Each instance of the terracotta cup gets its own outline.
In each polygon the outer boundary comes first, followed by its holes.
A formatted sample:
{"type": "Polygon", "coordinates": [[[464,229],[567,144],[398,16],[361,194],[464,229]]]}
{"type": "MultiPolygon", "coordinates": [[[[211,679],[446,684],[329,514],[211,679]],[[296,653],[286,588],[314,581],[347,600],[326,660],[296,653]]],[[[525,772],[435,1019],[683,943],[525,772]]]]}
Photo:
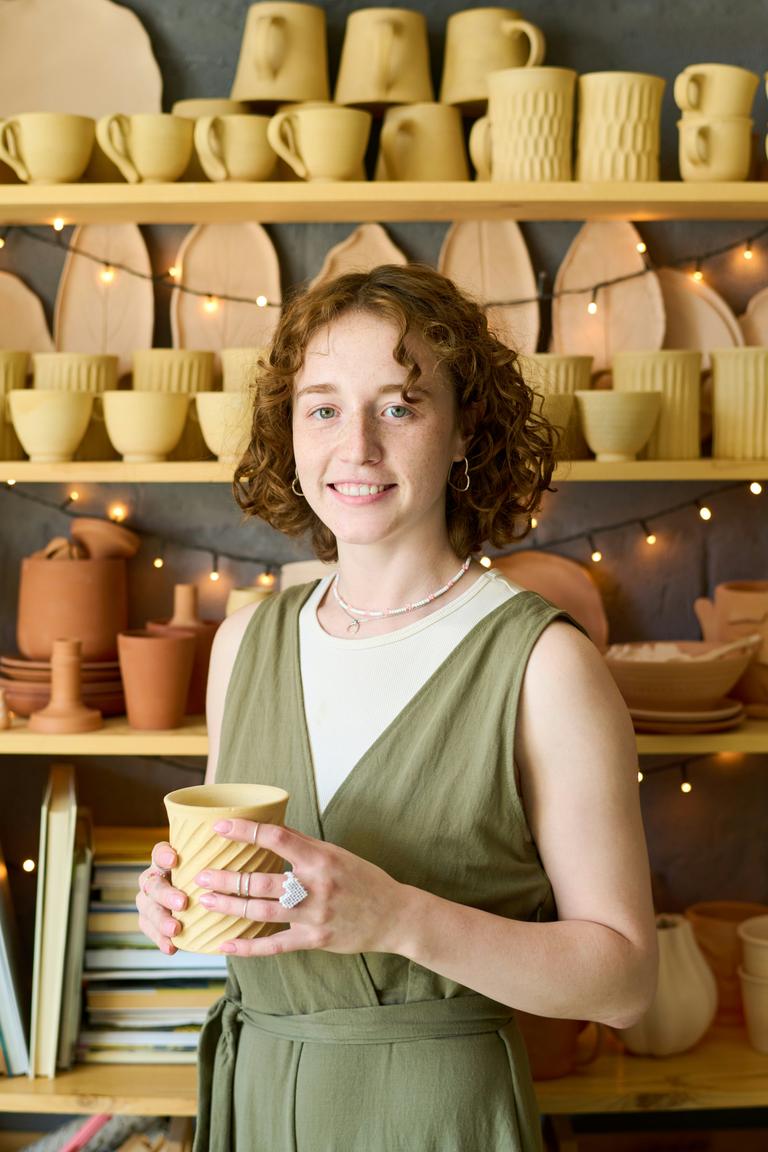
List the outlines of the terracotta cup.
{"type": "Polygon", "coordinates": [[[739,181],[748,179],[752,157],[752,120],[748,117],[686,114],[678,123],[679,137],[679,163],[681,176],[684,181],[739,181]]]}
{"type": "Polygon", "coordinates": [[[742,956],[742,948],[737,929],[742,921],[768,913],[768,906],[740,901],[707,901],[694,904],[685,909],[686,918],[691,922],[697,942],[714,973],[718,992],[718,1006],[715,1019],[718,1024],[740,1024],[743,1020],[743,1009],[738,971],[742,956]]]}
{"type": "Polygon", "coordinates": [[[422,12],[401,8],[358,8],[348,14],[334,98],[335,103],[376,108],[396,104],[431,102],[434,98],[430,68],[426,18],[422,12]]]}
{"type": "Polygon", "coordinates": [[[132,630],[118,633],[118,655],[125,693],[128,722],[131,727],[142,730],[165,730],[179,727],[183,722],[195,653],[196,639],[194,632],[178,630],[170,634],[160,634],[146,630],[132,630]]]}
{"type": "Polygon", "coordinates": [[[54,734],[77,733],[93,731],[102,726],[102,717],[100,711],[85,706],[81,699],[81,642],[76,639],[56,639],[53,644],[51,659],[51,694],[49,703],[42,709],[30,714],[28,724],[31,731],[54,734]]]}
{"type": "Polygon", "coordinates": [[[660,460],[691,459],[700,457],[700,423],[701,353],[689,350],[663,350],[659,351],[633,351],[619,352],[614,356],[612,368],[614,390],[618,392],[657,391],[662,394],[661,407],[658,420],[645,447],[638,454],[638,458],[660,460]]]}
{"type": "Polygon", "coordinates": [[[187,168],[193,152],[193,122],[186,117],[165,113],[142,113],[129,116],[118,114],[103,117],[96,123],[96,134],[99,145],[130,183],[172,182],[178,180],[187,168]]]}
{"type": "Polygon", "coordinates": [[[394,107],[387,110],[384,116],[375,175],[376,180],[411,180],[415,181],[468,180],[469,174],[460,111],[445,104],[432,102],[394,107]]]}
{"type": "Polygon", "coordinates": [[[578,88],[579,108],[577,143],[576,179],[583,181],[656,181],[659,177],[660,123],[662,98],[666,81],[661,77],[643,73],[612,71],[580,75],[578,88]]]}
{"type": "Polygon", "coordinates": [[[270,120],[267,131],[269,143],[277,154],[304,180],[315,182],[331,182],[358,178],[363,162],[371,124],[371,113],[357,109],[331,106],[303,107],[299,105],[295,109],[279,112],[270,120]]]}
{"type": "Polygon", "coordinates": [[[476,121],[471,130],[469,144],[471,158],[480,180],[525,181],[563,181],[572,179],[571,163],[573,108],[576,73],[569,69],[545,67],[509,69],[492,73],[488,78],[489,98],[488,115],[476,121]]]}
{"type": "Polygon", "coordinates": [[[221,944],[232,939],[252,939],[282,930],[283,924],[258,922],[243,916],[225,915],[199,904],[200,889],[193,879],[206,867],[250,873],[256,872],[279,873],[286,870],[283,861],[268,849],[225,839],[214,830],[214,823],[224,819],[244,819],[283,826],[289,794],[280,788],[261,784],[232,783],[195,786],[170,792],[164,799],[169,819],[169,841],[177,853],[178,861],[171,874],[172,885],[188,894],[187,908],[173,913],[182,925],[182,931],[174,937],[174,945],[184,951],[199,953],[218,953],[221,944]]]}
{"type": "Polygon", "coordinates": [[[231,94],[232,98],[261,104],[284,101],[329,100],[325,10],[321,7],[305,3],[266,0],[252,5],[248,10],[239,59],[231,94]]]}
{"type": "Polygon", "coordinates": [[[200,619],[198,612],[198,599],[197,588],[190,584],[176,584],[174,588],[174,609],[172,617],[167,620],[147,622],[147,631],[156,635],[193,634],[195,638],[194,658],[185,707],[186,715],[200,715],[205,713],[208,672],[213,639],[221,621],[200,619]]]}
{"type": "Polygon", "coordinates": [[[24,183],[65,183],[79,180],[87,168],[94,145],[94,121],[90,117],[50,112],[30,112],[0,121],[0,158],[8,164],[24,183]]]}
{"type": "Polygon", "coordinates": [[[222,388],[224,392],[232,392],[250,388],[255,384],[258,374],[258,361],[266,355],[266,349],[260,348],[231,348],[221,350],[220,355],[222,366],[222,388]]]}
{"type": "Polygon", "coordinates": [[[441,102],[458,106],[468,115],[482,114],[488,99],[488,75],[494,71],[540,65],[544,60],[546,48],[544,36],[539,28],[525,20],[515,11],[503,8],[488,7],[460,11],[449,16],[446,23],[445,50],[440,96],[441,102]]]}
{"type": "Polygon", "coordinates": [[[756,73],[734,65],[714,63],[687,66],[676,78],[674,84],[674,100],[683,113],[699,113],[707,115],[750,117],[754,98],[760,78],[756,73]]]}
{"type": "Polygon", "coordinates": [[[32,660],[47,660],[51,657],[54,641],[63,635],[80,638],[83,659],[90,661],[114,660],[117,655],[117,634],[127,626],[126,566],[124,558],[82,559],[58,562],[43,558],[27,557],[22,560],[17,619],[17,644],[21,655],[32,660]]]}
{"type": "Polygon", "coordinates": [[[713,369],[713,456],[722,459],[747,460],[768,460],[768,348],[743,347],[713,350],[711,354],[713,369]]]}
{"type": "Polygon", "coordinates": [[[71,460],[84,437],[92,414],[94,397],[88,393],[31,389],[11,390],[7,395],[8,411],[20,443],[31,460],[50,463],[56,463],[71,460]]]}
{"type": "Polygon", "coordinates": [[[211,181],[261,181],[271,179],[277,158],[267,139],[268,117],[259,115],[226,115],[200,118],[196,121],[194,133],[195,148],[203,171],[211,181]]]}

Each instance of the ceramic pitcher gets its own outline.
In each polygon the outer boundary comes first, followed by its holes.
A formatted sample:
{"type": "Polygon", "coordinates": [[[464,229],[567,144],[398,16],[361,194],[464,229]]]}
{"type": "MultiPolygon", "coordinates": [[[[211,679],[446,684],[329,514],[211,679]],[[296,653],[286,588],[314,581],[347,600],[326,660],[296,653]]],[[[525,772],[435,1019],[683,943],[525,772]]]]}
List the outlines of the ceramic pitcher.
{"type": "Polygon", "coordinates": [[[334,99],[338,104],[377,107],[390,105],[433,101],[434,97],[430,69],[426,19],[423,13],[402,8],[364,8],[351,12],[347,21],[334,99]]]}
{"type": "Polygon", "coordinates": [[[467,114],[481,114],[485,109],[488,97],[488,77],[491,72],[511,68],[532,67],[543,63],[546,47],[543,33],[536,26],[521,18],[519,13],[505,8],[490,7],[467,10],[449,15],[446,26],[445,54],[440,94],[441,102],[458,106],[467,114]]]}
{"type": "Polygon", "coordinates": [[[232,99],[269,104],[285,101],[329,100],[325,10],[317,5],[277,0],[264,0],[249,7],[235,78],[231,93],[232,99]]]}

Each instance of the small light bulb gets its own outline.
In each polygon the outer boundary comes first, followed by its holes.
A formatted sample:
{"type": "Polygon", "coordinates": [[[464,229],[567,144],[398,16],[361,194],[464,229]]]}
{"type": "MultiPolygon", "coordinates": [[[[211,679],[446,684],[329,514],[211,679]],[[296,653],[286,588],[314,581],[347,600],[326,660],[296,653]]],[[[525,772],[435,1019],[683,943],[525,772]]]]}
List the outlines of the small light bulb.
{"type": "Polygon", "coordinates": [[[52,225],[53,229],[57,232],[61,232],[64,227],[64,221],[62,217],[58,217],[53,220],[52,225]]]}
{"type": "Polygon", "coordinates": [[[100,271],[99,278],[102,283],[106,285],[112,284],[115,278],[115,269],[109,265],[105,265],[100,271]]]}
{"type": "Polygon", "coordinates": [[[691,274],[691,278],[696,282],[702,282],[704,278],[699,262],[698,261],[694,270],[691,274]]]}
{"type": "Polygon", "coordinates": [[[74,503],[78,501],[80,497],[79,491],[73,489],[68,493],[68,497],[69,501],[74,503]]]}
{"type": "Polygon", "coordinates": [[[750,242],[747,242],[743,252],[743,258],[746,260],[751,260],[753,257],[753,253],[750,242]]]}
{"type": "Polygon", "coordinates": [[[538,527],[538,519],[535,517],[531,517],[530,522],[531,528],[534,529],[538,527]]]}
{"type": "Polygon", "coordinates": [[[594,549],[591,554],[591,560],[595,563],[599,563],[602,559],[602,553],[598,549],[594,549]]]}
{"type": "Polygon", "coordinates": [[[587,306],[587,310],[590,315],[594,315],[597,313],[598,307],[596,298],[596,294],[593,293],[593,295],[587,306]]]}
{"type": "Polygon", "coordinates": [[[692,787],[691,783],[687,780],[683,780],[680,785],[680,791],[686,794],[692,792],[692,787]]]}
{"type": "Polygon", "coordinates": [[[164,561],[162,557],[158,556],[153,559],[152,563],[154,568],[158,569],[162,569],[164,566],[164,561]]]}
{"type": "Polygon", "coordinates": [[[709,521],[711,519],[712,515],[711,509],[705,505],[699,508],[699,514],[701,519],[705,521],[709,521]]]}
{"type": "Polygon", "coordinates": [[[0,249],[4,248],[5,244],[5,238],[1,236],[0,237],[0,249]]]}
{"type": "Polygon", "coordinates": [[[759,482],[755,481],[750,484],[749,489],[752,494],[757,495],[762,494],[762,486],[759,482]]]}
{"type": "Polygon", "coordinates": [[[216,570],[212,570],[209,575],[209,579],[213,582],[217,582],[220,578],[220,573],[216,570]]]}
{"type": "Polygon", "coordinates": [[[9,478],[6,482],[6,483],[8,487],[12,487],[16,484],[16,480],[12,478],[9,478]]]}
{"type": "Polygon", "coordinates": [[[657,541],[657,536],[653,533],[649,533],[646,537],[646,543],[649,545],[655,545],[657,541]]]}
{"type": "Polygon", "coordinates": [[[492,563],[490,558],[486,556],[483,556],[479,559],[479,563],[485,568],[490,568],[492,563]]]}
{"type": "Polygon", "coordinates": [[[128,514],[127,509],[124,504],[117,503],[110,506],[108,510],[108,518],[115,522],[119,523],[125,520],[128,514]]]}
{"type": "Polygon", "coordinates": [[[203,307],[207,313],[212,314],[218,311],[219,307],[219,301],[215,296],[210,295],[204,300],[203,307]]]}
{"type": "Polygon", "coordinates": [[[171,279],[180,280],[182,271],[180,266],[172,265],[168,270],[168,275],[171,279]]]}
{"type": "Polygon", "coordinates": [[[30,858],[26,858],[22,863],[22,871],[29,873],[34,872],[36,868],[36,862],[30,858]]]}
{"type": "Polygon", "coordinates": [[[263,295],[259,295],[256,299],[256,303],[258,307],[262,308],[267,306],[268,300],[267,302],[267,297],[263,295]]]}
{"type": "Polygon", "coordinates": [[[641,239],[636,245],[636,249],[639,254],[644,254],[647,250],[647,245],[641,239]]]}
{"type": "Polygon", "coordinates": [[[256,586],[264,588],[270,588],[275,586],[276,578],[274,573],[265,571],[265,572],[259,574],[256,579],[256,586]]]}
{"type": "Polygon", "coordinates": [[[638,783],[642,782],[644,778],[644,774],[643,774],[642,770],[638,770],[637,775],[637,777],[638,783]]]}

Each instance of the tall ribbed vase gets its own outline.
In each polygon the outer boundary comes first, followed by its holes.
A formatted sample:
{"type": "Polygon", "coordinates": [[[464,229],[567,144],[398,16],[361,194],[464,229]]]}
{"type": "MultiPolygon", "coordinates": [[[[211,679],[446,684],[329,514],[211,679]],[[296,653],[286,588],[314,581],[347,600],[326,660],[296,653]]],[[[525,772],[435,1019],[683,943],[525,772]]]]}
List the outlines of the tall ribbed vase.
{"type": "Polygon", "coordinates": [[[713,456],[720,459],[761,460],[768,459],[768,348],[746,347],[712,351],[713,373],[713,456]]]}
{"type": "Polygon", "coordinates": [[[638,455],[638,459],[669,460],[691,459],[700,457],[700,425],[701,353],[688,350],[664,350],[660,351],[630,351],[616,353],[613,362],[613,386],[615,391],[660,391],[662,395],[661,407],[657,423],[646,446],[638,455]]]}

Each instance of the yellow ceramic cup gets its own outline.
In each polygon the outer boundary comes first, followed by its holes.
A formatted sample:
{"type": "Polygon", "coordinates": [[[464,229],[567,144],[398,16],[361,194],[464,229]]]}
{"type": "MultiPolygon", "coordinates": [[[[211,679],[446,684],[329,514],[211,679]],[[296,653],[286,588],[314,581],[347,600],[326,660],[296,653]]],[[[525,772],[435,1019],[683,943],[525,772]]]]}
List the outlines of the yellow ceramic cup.
{"type": "Polygon", "coordinates": [[[178,864],[172,871],[171,881],[173,886],[185,892],[188,898],[187,908],[174,914],[182,924],[182,931],[173,938],[174,945],[184,951],[199,953],[218,953],[222,943],[235,938],[248,939],[272,934],[282,928],[282,924],[258,922],[244,916],[226,915],[199,904],[199,896],[204,890],[194,883],[194,877],[206,867],[250,873],[255,872],[279,873],[285,870],[284,862],[268,849],[226,839],[213,830],[213,825],[219,820],[246,819],[264,823],[283,825],[289,793],[275,786],[241,783],[228,783],[188,787],[169,793],[164,800],[169,819],[169,841],[178,855],[178,864]]]}

